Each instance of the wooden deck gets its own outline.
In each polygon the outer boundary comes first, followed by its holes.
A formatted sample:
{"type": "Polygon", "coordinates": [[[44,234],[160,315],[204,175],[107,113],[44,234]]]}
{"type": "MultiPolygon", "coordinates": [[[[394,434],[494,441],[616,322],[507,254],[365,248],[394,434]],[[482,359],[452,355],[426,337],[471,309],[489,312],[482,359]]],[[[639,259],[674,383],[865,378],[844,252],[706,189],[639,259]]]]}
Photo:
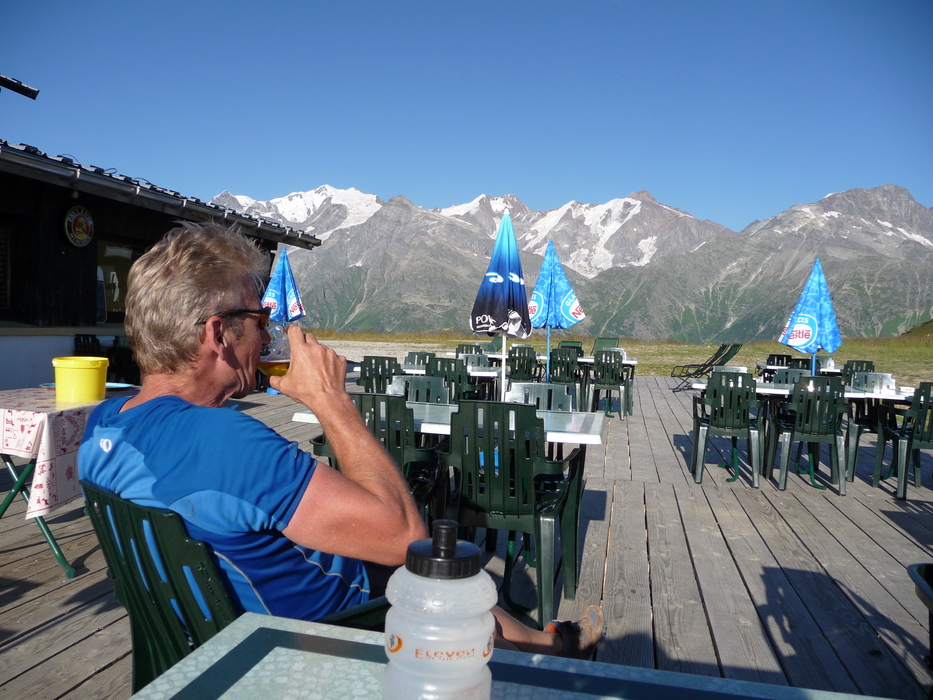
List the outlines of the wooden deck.
{"type": "MultiPolygon", "coordinates": [[[[635,414],[625,421],[612,420],[606,449],[589,449],[581,528],[584,536],[581,583],[575,601],[561,601],[560,618],[573,620],[589,603],[601,603],[606,614],[608,631],[598,653],[599,661],[797,687],[840,691],[894,698],[925,698],[933,680],[923,658],[929,653],[928,616],[904,570],[907,564],[933,560],[933,500],[930,485],[933,457],[924,454],[924,488],[909,487],[909,501],[895,501],[890,484],[872,489],[873,437],[863,438],[857,479],[846,496],[813,488],[802,476],[791,475],[787,491],[778,492],[774,480],[753,491],[746,471],[731,485],[708,453],[707,474],[701,487],[689,475],[691,392],[671,393],[669,379],[638,377],[635,414]]],[[[49,524],[78,574],[67,581],[32,522],[24,522],[21,503],[0,521],[0,697],[125,698],[130,695],[131,656],[128,621],[105,577],[103,558],[79,502],[50,518],[49,524]]],[[[306,441],[319,428],[290,421],[295,405],[286,397],[255,394],[239,402],[242,408],[293,440],[306,441]]],[[[518,571],[529,606],[533,603],[533,573],[518,571]]],[[[489,558],[487,568],[499,582],[502,561],[499,555],[489,558]]]]}

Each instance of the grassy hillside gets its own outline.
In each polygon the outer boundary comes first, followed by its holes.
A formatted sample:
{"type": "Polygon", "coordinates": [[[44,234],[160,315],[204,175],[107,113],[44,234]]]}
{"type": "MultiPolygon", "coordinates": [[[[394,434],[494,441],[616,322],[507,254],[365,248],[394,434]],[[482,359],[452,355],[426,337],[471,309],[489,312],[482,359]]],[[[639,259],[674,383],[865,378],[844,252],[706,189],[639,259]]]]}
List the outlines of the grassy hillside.
{"type": "MultiPolygon", "coordinates": [[[[838,367],[848,359],[866,359],[874,361],[877,371],[891,373],[900,385],[915,386],[921,381],[933,381],[933,324],[925,324],[926,333],[918,332],[923,326],[908,334],[891,338],[844,339],[843,345],[833,354],[838,367]]],[[[719,343],[703,344],[690,344],[673,341],[645,341],[622,339],[619,344],[626,349],[628,355],[638,360],[637,374],[641,376],[669,376],[673,366],[703,362],[718,348],[719,343]]],[[[484,342],[489,339],[467,335],[436,334],[337,333],[327,329],[320,329],[314,333],[326,344],[327,339],[334,339],[392,343],[431,344],[452,350],[461,342],[484,342]]],[[[753,373],[756,362],[764,361],[770,353],[797,354],[775,341],[759,341],[745,345],[729,364],[747,366],[753,373]]],[[[552,335],[552,348],[562,339],[582,340],[587,354],[591,349],[595,338],[554,331],[552,335]]],[[[520,342],[534,345],[539,352],[544,352],[546,347],[546,331],[536,330],[531,337],[520,342]]]]}

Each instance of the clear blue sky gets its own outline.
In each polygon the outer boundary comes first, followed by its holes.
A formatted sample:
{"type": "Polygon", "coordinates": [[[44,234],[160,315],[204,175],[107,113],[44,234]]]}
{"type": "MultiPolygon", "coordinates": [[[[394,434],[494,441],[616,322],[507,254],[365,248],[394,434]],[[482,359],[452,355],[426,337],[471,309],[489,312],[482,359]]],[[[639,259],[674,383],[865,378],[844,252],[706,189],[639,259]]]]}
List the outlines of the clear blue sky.
{"type": "Polygon", "coordinates": [[[933,207],[933,4],[932,0],[720,1],[539,0],[262,2],[169,0],[164,2],[9,0],[0,14],[0,72],[41,90],[36,102],[6,90],[0,91],[0,139],[21,142],[207,200],[224,190],[265,200],[327,184],[388,197],[402,194],[424,208],[468,202],[481,194],[515,194],[533,209],[550,210],[571,200],[600,203],[646,189],[660,201],[736,229],[836,191],[894,183],[907,188],[922,205],[933,207]]]}

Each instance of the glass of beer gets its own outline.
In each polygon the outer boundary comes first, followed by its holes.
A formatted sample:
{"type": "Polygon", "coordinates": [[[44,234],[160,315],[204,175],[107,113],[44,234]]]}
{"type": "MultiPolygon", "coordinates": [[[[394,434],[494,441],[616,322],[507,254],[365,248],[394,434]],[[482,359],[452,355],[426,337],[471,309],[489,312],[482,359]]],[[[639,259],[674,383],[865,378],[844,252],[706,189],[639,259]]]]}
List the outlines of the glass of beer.
{"type": "Polygon", "coordinates": [[[272,339],[269,345],[263,348],[260,352],[259,370],[268,376],[282,376],[287,373],[290,361],[290,346],[285,328],[281,325],[275,325],[269,331],[272,339]]]}

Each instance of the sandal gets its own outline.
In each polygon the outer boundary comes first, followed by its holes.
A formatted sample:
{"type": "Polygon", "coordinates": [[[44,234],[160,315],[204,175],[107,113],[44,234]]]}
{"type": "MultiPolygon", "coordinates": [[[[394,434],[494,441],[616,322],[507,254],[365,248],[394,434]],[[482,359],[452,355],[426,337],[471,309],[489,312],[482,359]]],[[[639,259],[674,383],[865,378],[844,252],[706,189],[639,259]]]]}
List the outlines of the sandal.
{"type": "Polygon", "coordinates": [[[560,656],[578,659],[587,660],[592,657],[602,636],[604,623],[604,616],[599,606],[590,606],[584,611],[584,615],[577,622],[563,621],[551,621],[545,627],[543,631],[560,635],[563,642],[563,648],[560,656]]]}

